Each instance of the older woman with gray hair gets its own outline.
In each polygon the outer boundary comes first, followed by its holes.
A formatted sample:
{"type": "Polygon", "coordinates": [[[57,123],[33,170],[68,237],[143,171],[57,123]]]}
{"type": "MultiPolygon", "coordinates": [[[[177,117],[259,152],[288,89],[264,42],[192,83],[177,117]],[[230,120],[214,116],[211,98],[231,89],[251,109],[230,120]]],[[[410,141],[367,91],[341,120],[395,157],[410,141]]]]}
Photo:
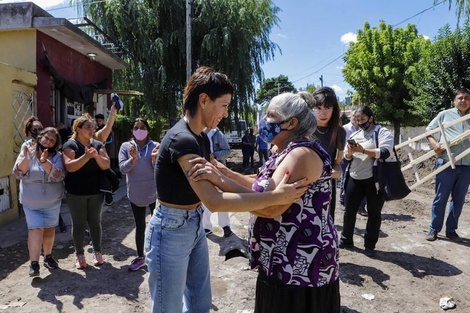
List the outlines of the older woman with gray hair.
{"type": "Polygon", "coordinates": [[[261,193],[273,190],[282,180],[286,172],[290,173],[290,182],[305,178],[309,181],[307,192],[299,199],[287,205],[273,205],[267,208],[251,212],[249,232],[250,262],[251,267],[259,272],[256,287],[255,313],[305,312],[340,312],[340,304],[338,258],[338,237],[329,210],[332,189],[331,180],[332,165],[329,155],[315,140],[316,119],[311,106],[313,102],[309,93],[294,94],[284,93],[273,98],[268,106],[265,117],[260,121],[259,134],[266,142],[274,144],[277,150],[255,176],[236,173],[219,163],[204,166],[204,174],[200,174],[200,164],[195,165],[189,174],[192,179],[207,179],[222,190],[232,190],[231,181],[261,193]]]}

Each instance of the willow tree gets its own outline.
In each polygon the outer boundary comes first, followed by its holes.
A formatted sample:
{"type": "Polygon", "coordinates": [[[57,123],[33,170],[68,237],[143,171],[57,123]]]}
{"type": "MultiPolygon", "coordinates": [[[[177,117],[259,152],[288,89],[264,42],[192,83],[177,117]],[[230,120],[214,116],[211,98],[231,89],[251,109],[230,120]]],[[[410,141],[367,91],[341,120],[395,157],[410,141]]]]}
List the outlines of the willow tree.
{"type": "Polygon", "coordinates": [[[433,1],[434,5],[437,5],[441,3],[445,3],[448,2],[449,8],[451,11],[453,3],[455,5],[455,9],[458,20],[463,19],[468,22],[469,21],[470,13],[470,1],[468,0],[435,0],[433,1]]]}
{"type": "Polygon", "coordinates": [[[405,29],[399,28],[394,29],[382,21],[377,28],[373,28],[366,22],[363,30],[358,30],[357,43],[351,43],[344,57],[346,63],[343,69],[344,78],[356,91],[360,99],[361,104],[370,105],[379,121],[388,121],[392,123],[394,128],[394,141],[399,142],[400,128],[403,125],[415,125],[419,120],[408,113],[414,109],[405,101],[410,99],[409,88],[410,76],[408,72],[411,67],[419,61],[422,51],[425,47],[427,41],[418,32],[414,25],[408,24],[405,29]]]}
{"type": "MultiPolygon", "coordinates": [[[[149,0],[135,1],[119,0],[100,2],[92,0],[84,0],[81,4],[93,21],[112,37],[119,41],[128,52],[126,61],[131,65],[129,69],[117,74],[115,78],[120,86],[142,90],[144,94],[142,106],[150,116],[161,115],[174,119],[179,114],[178,109],[181,105],[182,97],[181,93],[186,81],[186,9],[184,0],[149,0]]],[[[279,10],[270,0],[195,0],[193,5],[192,40],[192,69],[202,65],[209,65],[227,74],[235,85],[234,104],[230,109],[237,115],[246,111],[245,107],[251,104],[255,94],[254,84],[263,80],[262,64],[273,57],[278,46],[269,40],[269,32],[278,22],[277,14],[279,10]]]]}

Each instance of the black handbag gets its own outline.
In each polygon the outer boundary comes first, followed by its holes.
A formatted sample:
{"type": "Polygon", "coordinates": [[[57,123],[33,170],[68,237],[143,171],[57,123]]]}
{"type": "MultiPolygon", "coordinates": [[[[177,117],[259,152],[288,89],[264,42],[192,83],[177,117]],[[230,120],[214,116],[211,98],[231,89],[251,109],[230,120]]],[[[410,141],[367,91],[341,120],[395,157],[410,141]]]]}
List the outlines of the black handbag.
{"type": "Polygon", "coordinates": [[[397,200],[402,199],[408,195],[411,191],[406,183],[405,179],[401,170],[401,163],[398,158],[395,148],[393,148],[394,153],[397,161],[386,162],[385,160],[379,159],[377,163],[377,180],[379,184],[379,188],[383,195],[385,201],[397,200]]]}

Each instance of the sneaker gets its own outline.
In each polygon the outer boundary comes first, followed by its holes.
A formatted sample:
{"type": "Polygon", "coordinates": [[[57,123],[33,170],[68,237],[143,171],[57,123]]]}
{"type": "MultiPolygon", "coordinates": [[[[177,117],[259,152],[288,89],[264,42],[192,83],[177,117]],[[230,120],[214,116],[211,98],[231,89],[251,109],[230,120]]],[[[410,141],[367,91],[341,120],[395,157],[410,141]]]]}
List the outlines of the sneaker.
{"type": "Polygon", "coordinates": [[[375,256],[375,249],[371,248],[365,248],[363,253],[365,253],[363,254],[369,257],[371,257],[375,256]]]}
{"type": "Polygon", "coordinates": [[[83,269],[87,267],[87,263],[84,255],[82,254],[78,255],[77,254],[76,264],[76,268],[79,269],[83,269]]]}
{"type": "Polygon", "coordinates": [[[95,266],[99,266],[103,264],[104,264],[104,260],[101,252],[97,251],[99,252],[94,252],[93,255],[94,264],[95,266]]]}
{"type": "Polygon", "coordinates": [[[129,271],[136,271],[145,266],[145,258],[143,257],[136,257],[131,263],[129,266],[129,271]]]}
{"type": "Polygon", "coordinates": [[[445,234],[448,239],[455,242],[462,242],[462,240],[460,236],[454,231],[452,232],[446,232],[445,234]]]}
{"type": "Polygon", "coordinates": [[[107,206],[112,206],[113,204],[113,198],[112,194],[108,193],[105,193],[105,201],[104,205],[107,206]]]}
{"type": "Polygon", "coordinates": [[[367,217],[368,215],[368,213],[366,209],[364,208],[359,208],[358,213],[359,215],[367,217]]]}
{"type": "Polygon", "coordinates": [[[58,263],[52,256],[53,255],[47,255],[44,259],[43,266],[49,269],[55,269],[59,268],[59,264],[58,263]]]}
{"type": "Polygon", "coordinates": [[[230,226],[225,226],[223,227],[224,237],[229,237],[234,233],[231,230],[230,226]]]}
{"type": "Polygon", "coordinates": [[[212,231],[208,229],[204,229],[206,236],[211,235],[214,233],[212,231]]]}
{"type": "Polygon", "coordinates": [[[29,276],[32,277],[36,277],[40,275],[40,267],[38,262],[36,261],[32,261],[30,265],[29,276]]]}
{"type": "Polygon", "coordinates": [[[430,230],[428,234],[426,236],[426,240],[429,241],[434,241],[438,238],[437,237],[438,232],[433,230],[430,230]]]}

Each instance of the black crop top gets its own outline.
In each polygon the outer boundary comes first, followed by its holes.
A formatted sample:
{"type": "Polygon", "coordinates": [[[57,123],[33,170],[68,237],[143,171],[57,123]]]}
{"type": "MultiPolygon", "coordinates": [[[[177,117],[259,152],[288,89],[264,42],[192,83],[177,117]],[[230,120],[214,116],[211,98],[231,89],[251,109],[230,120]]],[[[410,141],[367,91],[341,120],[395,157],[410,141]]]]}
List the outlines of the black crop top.
{"type": "Polygon", "coordinates": [[[155,177],[158,195],[159,200],[169,203],[181,205],[197,204],[200,200],[190,185],[186,175],[177,160],[181,157],[188,154],[195,154],[203,157],[209,161],[210,159],[210,144],[207,135],[203,132],[197,135],[192,132],[184,119],[181,119],[169,130],[163,139],[158,154],[157,161],[155,167],[155,177]]]}

